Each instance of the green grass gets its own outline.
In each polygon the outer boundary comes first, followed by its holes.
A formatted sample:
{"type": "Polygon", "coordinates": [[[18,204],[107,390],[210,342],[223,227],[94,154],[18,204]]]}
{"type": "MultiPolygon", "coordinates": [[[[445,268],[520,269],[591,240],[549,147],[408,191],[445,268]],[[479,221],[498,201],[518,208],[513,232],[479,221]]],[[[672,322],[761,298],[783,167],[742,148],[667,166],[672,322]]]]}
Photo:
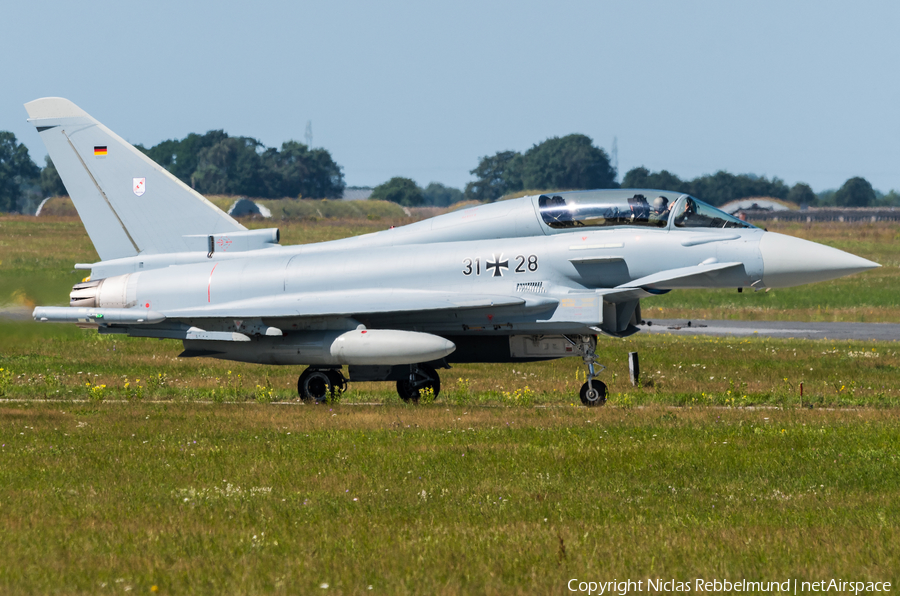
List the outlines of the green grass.
{"type": "Polygon", "coordinates": [[[79,220],[71,218],[37,218],[26,216],[0,216],[0,306],[15,305],[27,308],[39,304],[66,304],[72,286],[83,278],[89,272],[72,270],[75,263],[91,263],[99,260],[79,220]]]}
{"type": "MultiPolygon", "coordinates": [[[[609,387],[611,405],[626,407],[657,404],[679,406],[702,405],[802,407],[846,407],[853,406],[894,407],[900,404],[900,344],[894,342],[807,340],[638,334],[627,339],[600,338],[598,360],[609,367],[600,377],[609,387]],[[626,353],[638,351],[643,371],[639,388],[630,385],[626,353]]],[[[256,365],[207,359],[179,359],[181,342],[107,336],[69,326],[0,321],[0,365],[9,376],[5,383],[0,379],[0,397],[27,399],[88,400],[268,401],[296,401],[296,381],[301,367],[256,365]]],[[[583,366],[577,357],[527,364],[460,364],[441,372],[442,392],[438,402],[457,405],[557,405],[578,404],[577,391],[585,380],[583,366]]],[[[345,403],[397,404],[398,399],[393,383],[352,383],[341,399],[345,403]]]]}
{"type": "Polygon", "coordinates": [[[8,405],[0,411],[0,520],[5,552],[0,561],[0,591],[7,593],[147,593],[174,594],[339,593],[426,594],[563,594],[569,579],[705,578],[765,580],[840,578],[896,582],[900,577],[900,537],[897,533],[900,448],[897,411],[670,409],[499,408],[146,404],[31,404],[8,405]]]}
{"type": "MultiPolygon", "coordinates": [[[[338,219],[352,220],[357,219],[376,221],[387,219],[401,219],[406,217],[402,207],[395,203],[378,200],[346,201],[337,200],[287,199],[276,200],[266,199],[258,199],[254,201],[268,208],[273,216],[270,220],[262,220],[269,225],[278,225],[283,221],[297,221],[302,220],[314,222],[323,220],[338,219]]],[[[228,196],[207,197],[220,208],[227,211],[238,197],[228,196]]]]}
{"type": "MultiPolygon", "coordinates": [[[[352,201],[285,198],[276,200],[268,199],[254,199],[255,202],[268,208],[273,213],[269,223],[287,220],[302,220],[315,221],[325,219],[362,219],[375,220],[404,218],[405,214],[402,207],[394,203],[378,200],[352,201]]],[[[71,200],[67,197],[55,197],[46,203],[42,211],[42,217],[77,217],[77,212],[71,200]]],[[[228,211],[237,199],[242,197],[222,195],[210,195],[205,198],[224,211],[228,211]]]]}
{"type": "MultiPolygon", "coordinates": [[[[297,367],[267,367],[202,359],[178,360],[179,342],[105,336],[68,326],[0,320],[0,593],[21,594],[201,594],[320,593],[453,594],[565,594],[568,580],[719,579],[765,581],[841,579],[900,581],[900,507],[896,497],[900,488],[900,356],[897,342],[648,336],[601,340],[598,352],[611,393],[608,408],[589,409],[573,405],[584,375],[577,358],[523,365],[460,365],[442,373],[443,393],[433,405],[404,407],[389,383],[356,383],[336,404],[309,407],[296,402],[297,367]],[[644,372],[640,388],[630,386],[625,354],[638,350],[644,372]]],[[[64,303],[73,278],[71,264],[97,259],[79,222],[70,218],[2,217],[0,226],[0,304],[64,303]]],[[[896,287],[895,263],[846,286],[819,284],[833,294],[858,293],[863,308],[847,303],[835,316],[852,319],[869,307],[887,318],[895,309],[886,288],[896,287]]],[[[897,227],[874,226],[871,237],[837,228],[798,230],[885,264],[897,227]]],[[[318,241],[383,229],[387,221],[327,220],[280,223],[286,243],[318,241]]],[[[666,304],[665,313],[731,313],[744,318],[776,311],[726,303],[737,295],[699,292],[716,298],[701,309],[666,304]]],[[[781,316],[809,317],[810,305],[786,290],[749,298],[781,301],[781,316]]]]}

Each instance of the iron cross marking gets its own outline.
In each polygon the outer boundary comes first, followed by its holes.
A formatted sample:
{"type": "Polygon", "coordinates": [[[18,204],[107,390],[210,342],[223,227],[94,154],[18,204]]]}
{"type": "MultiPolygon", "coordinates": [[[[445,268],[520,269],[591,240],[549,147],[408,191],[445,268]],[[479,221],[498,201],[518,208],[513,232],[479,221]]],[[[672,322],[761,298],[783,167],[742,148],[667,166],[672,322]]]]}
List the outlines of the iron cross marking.
{"type": "Polygon", "coordinates": [[[509,264],[508,260],[501,261],[503,254],[501,254],[498,258],[496,254],[492,254],[493,261],[488,261],[486,264],[486,269],[493,269],[493,277],[502,277],[503,274],[502,271],[504,269],[508,270],[509,264]]]}

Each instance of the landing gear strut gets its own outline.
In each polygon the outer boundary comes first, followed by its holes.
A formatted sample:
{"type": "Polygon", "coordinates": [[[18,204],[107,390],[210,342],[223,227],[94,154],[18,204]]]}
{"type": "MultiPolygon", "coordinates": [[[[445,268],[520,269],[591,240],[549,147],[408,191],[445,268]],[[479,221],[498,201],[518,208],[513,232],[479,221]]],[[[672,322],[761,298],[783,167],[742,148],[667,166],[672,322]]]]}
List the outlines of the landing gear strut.
{"type": "Polygon", "coordinates": [[[596,336],[586,336],[566,337],[567,340],[574,346],[582,358],[587,370],[586,376],[587,380],[581,388],[579,394],[582,404],[589,407],[605,405],[607,398],[607,386],[596,378],[606,367],[597,363],[597,358],[595,353],[597,341],[596,336]],[[599,366],[599,370],[595,370],[595,365],[599,366]]]}
{"type": "Polygon", "coordinates": [[[433,398],[436,399],[440,392],[440,379],[438,373],[430,366],[422,364],[415,365],[410,365],[409,379],[397,380],[397,390],[400,397],[403,401],[408,402],[418,403],[421,396],[422,390],[432,389],[433,393],[433,398]]]}
{"type": "Polygon", "coordinates": [[[339,369],[318,369],[310,367],[301,374],[298,380],[298,394],[302,401],[309,402],[322,403],[333,397],[342,393],[346,390],[347,382],[339,369]]]}

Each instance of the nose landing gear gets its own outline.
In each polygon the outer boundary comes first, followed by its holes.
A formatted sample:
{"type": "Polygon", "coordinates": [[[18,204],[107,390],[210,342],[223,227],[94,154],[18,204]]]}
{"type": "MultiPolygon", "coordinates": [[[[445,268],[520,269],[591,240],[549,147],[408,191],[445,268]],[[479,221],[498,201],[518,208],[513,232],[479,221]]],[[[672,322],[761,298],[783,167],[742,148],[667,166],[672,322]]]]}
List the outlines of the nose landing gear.
{"type": "Polygon", "coordinates": [[[607,386],[596,378],[606,367],[597,363],[597,358],[595,353],[597,342],[596,336],[586,336],[565,337],[574,346],[582,358],[587,370],[586,376],[587,380],[581,388],[579,394],[582,404],[589,407],[605,405],[607,398],[607,386]],[[595,370],[595,365],[599,366],[599,370],[595,370]]]}

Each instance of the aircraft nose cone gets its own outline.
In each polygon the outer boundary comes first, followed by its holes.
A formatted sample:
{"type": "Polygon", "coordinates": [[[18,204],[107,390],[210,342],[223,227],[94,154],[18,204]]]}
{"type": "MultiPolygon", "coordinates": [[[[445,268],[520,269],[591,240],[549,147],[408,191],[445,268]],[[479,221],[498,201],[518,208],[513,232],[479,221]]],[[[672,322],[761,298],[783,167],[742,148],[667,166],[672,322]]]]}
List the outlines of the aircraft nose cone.
{"type": "Polygon", "coordinates": [[[881,266],[877,263],[837,249],[806,240],[767,231],[761,238],[759,248],[763,261],[763,284],[768,287],[789,287],[833,279],[881,266]]]}

